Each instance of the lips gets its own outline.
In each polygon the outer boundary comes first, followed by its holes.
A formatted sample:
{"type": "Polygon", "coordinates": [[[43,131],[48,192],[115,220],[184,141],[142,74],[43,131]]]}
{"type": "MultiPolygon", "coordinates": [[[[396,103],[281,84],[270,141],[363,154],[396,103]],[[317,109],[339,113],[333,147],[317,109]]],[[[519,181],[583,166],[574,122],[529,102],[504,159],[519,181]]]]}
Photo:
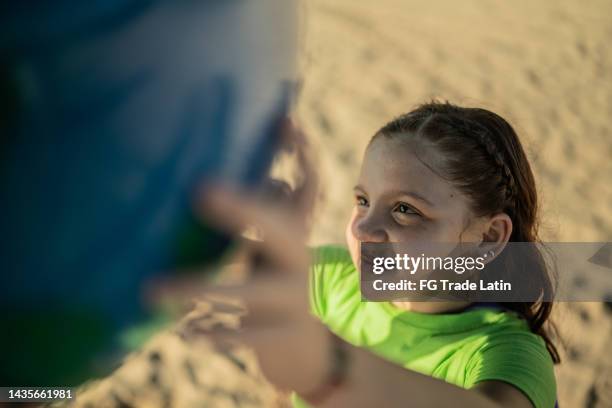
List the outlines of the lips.
{"type": "Polygon", "coordinates": [[[360,264],[364,265],[362,264],[372,265],[375,257],[374,255],[371,247],[366,246],[366,251],[364,251],[364,247],[363,243],[361,243],[359,251],[360,264]]]}
{"type": "Polygon", "coordinates": [[[373,264],[373,259],[375,258],[367,254],[362,254],[364,253],[360,254],[360,263],[364,264],[369,264],[369,265],[373,264]]]}
{"type": "Polygon", "coordinates": [[[380,251],[380,247],[378,251],[374,250],[371,246],[364,251],[363,252],[363,245],[360,249],[360,254],[359,261],[360,263],[359,267],[364,271],[372,271],[374,263],[374,259],[384,257],[383,251],[380,251]]]}

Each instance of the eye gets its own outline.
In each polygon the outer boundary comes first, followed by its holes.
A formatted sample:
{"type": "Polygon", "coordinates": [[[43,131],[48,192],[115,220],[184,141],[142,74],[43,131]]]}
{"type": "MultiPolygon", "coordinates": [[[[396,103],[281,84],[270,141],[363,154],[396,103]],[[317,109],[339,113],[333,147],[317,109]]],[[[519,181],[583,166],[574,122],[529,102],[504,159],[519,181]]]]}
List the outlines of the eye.
{"type": "Polygon", "coordinates": [[[359,206],[367,207],[369,205],[368,201],[365,197],[360,195],[356,195],[355,197],[356,205],[359,206]]]}
{"type": "Polygon", "coordinates": [[[420,215],[420,214],[415,208],[408,204],[399,202],[396,206],[393,211],[396,212],[400,213],[404,215],[420,215]]]}

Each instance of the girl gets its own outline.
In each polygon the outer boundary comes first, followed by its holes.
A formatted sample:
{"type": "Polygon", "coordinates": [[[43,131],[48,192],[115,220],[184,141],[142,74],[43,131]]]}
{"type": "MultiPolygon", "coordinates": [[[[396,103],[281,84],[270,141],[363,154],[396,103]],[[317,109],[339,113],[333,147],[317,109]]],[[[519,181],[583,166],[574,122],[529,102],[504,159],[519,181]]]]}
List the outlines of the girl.
{"type": "MultiPolygon", "coordinates": [[[[525,407],[548,408],[555,406],[556,390],[553,366],[560,358],[545,325],[553,308],[551,303],[513,303],[478,305],[455,302],[362,302],[359,288],[360,242],[473,242],[485,253],[494,254],[488,261],[504,264],[512,261],[503,250],[507,242],[537,242],[538,202],[533,174],[516,132],[503,118],[485,109],[460,107],[447,103],[430,102],[386,124],[374,136],[367,147],[355,193],[355,206],[346,230],[347,247],[327,246],[316,249],[309,276],[309,310],[332,332],[342,339],[343,348],[333,347],[332,359],[326,357],[324,331],[297,309],[300,273],[268,279],[264,285],[244,293],[252,317],[274,314],[271,309],[284,312],[265,330],[250,329],[245,332],[260,358],[264,370],[271,380],[282,387],[290,387],[303,397],[293,399],[296,406],[304,405],[304,399],[317,406],[408,406],[525,407]],[[275,308],[260,306],[267,301],[275,308]]],[[[273,221],[271,208],[244,208],[242,200],[224,193],[208,199],[207,208],[219,219],[232,219],[232,223],[254,221],[261,227],[268,242],[264,250],[280,261],[281,267],[295,270],[299,252],[292,243],[298,235],[282,232],[281,225],[295,225],[298,221],[273,221]]],[[[531,273],[540,275],[547,284],[542,290],[552,291],[552,284],[544,262],[531,273]]],[[[542,259],[541,253],[532,253],[533,258],[542,259]]]]}

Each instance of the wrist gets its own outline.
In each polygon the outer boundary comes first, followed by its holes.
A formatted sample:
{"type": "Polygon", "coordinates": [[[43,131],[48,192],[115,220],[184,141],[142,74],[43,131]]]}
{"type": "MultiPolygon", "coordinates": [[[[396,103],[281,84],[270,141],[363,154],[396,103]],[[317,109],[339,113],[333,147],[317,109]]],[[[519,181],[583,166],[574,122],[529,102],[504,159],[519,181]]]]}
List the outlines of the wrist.
{"type": "Polygon", "coordinates": [[[316,406],[322,403],[338,390],[344,386],[347,380],[351,361],[348,344],[343,340],[329,330],[328,335],[328,344],[326,356],[327,364],[327,368],[323,377],[315,388],[303,394],[302,397],[309,403],[316,406]]]}

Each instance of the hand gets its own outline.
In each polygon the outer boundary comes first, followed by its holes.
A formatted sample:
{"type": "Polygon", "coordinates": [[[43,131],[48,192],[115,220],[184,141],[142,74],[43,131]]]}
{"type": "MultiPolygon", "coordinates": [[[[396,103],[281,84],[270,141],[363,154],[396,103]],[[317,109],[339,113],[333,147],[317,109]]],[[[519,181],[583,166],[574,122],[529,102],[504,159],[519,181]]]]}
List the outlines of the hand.
{"type": "Polygon", "coordinates": [[[290,195],[272,202],[255,193],[247,193],[220,187],[208,187],[200,196],[196,205],[197,212],[206,222],[233,234],[238,234],[248,226],[255,227],[262,240],[257,242],[243,241],[247,254],[257,254],[261,262],[251,263],[249,280],[240,285],[211,287],[189,278],[165,282],[157,287],[157,296],[179,298],[192,297],[218,300],[219,296],[237,298],[242,303],[221,302],[230,315],[241,317],[240,330],[200,329],[196,327],[186,328],[190,335],[205,334],[212,337],[219,347],[227,347],[238,342],[252,347],[258,355],[260,364],[266,378],[280,388],[305,393],[311,391],[325,378],[327,367],[328,333],[324,326],[309,314],[308,285],[308,270],[310,262],[305,242],[308,232],[308,216],[314,200],[316,180],[306,149],[303,135],[287,122],[287,140],[295,148],[303,175],[302,184],[290,195]]]}

